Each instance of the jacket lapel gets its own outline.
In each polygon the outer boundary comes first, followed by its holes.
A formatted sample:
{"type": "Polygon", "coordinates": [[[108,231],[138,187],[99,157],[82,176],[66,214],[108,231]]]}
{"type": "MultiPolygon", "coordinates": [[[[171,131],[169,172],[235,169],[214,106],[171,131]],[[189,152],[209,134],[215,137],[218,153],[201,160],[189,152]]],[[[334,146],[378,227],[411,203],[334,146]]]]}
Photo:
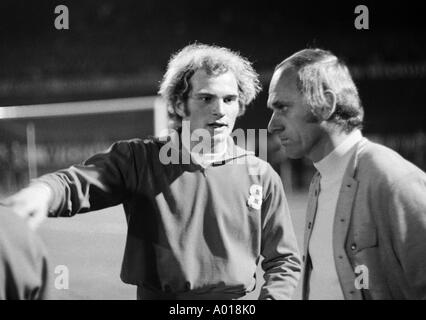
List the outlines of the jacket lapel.
{"type": "Polygon", "coordinates": [[[310,259],[308,250],[310,237],[312,233],[313,227],[314,222],[317,209],[317,202],[319,193],[320,177],[319,171],[314,176],[310,185],[306,218],[304,234],[303,264],[302,291],[302,299],[305,300],[308,298],[309,292],[309,281],[311,269],[310,259]]]}
{"type": "Polygon", "coordinates": [[[345,299],[350,300],[355,300],[362,299],[361,291],[355,288],[355,274],[349,258],[346,252],[345,247],[346,241],[350,226],[352,212],[358,186],[358,182],[355,178],[358,165],[359,154],[367,141],[364,137],[356,146],[356,150],[349,163],[344,176],[337,203],[333,227],[333,249],[334,259],[340,283],[345,299]]]}
{"type": "Polygon", "coordinates": [[[311,183],[309,193],[306,218],[305,224],[304,241],[304,249],[303,251],[305,259],[307,255],[308,251],[310,237],[312,233],[313,227],[314,222],[317,209],[317,203],[319,191],[320,175],[318,171],[314,176],[311,183]]]}
{"type": "Polygon", "coordinates": [[[342,184],[336,209],[336,213],[334,218],[333,233],[333,249],[334,259],[338,276],[343,293],[346,300],[362,299],[361,292],[354,287],[355,279],[355,275],[348,256],[345,250],[345,245],[351,219],[352,210],[358,185],[358,182],[350,176],[345,176],[342,184]]]}

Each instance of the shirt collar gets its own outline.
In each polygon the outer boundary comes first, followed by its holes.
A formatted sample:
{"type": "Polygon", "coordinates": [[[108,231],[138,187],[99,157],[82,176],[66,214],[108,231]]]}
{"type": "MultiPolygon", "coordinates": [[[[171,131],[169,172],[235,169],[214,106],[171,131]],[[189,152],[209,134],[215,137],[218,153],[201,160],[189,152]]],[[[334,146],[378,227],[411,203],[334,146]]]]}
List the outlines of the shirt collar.
{"type": "Polygon", "coordinates": [[[236,145],[232,137],[228,137],[225,152],[216,155],[212,154],[207,157],[208,160],[204,161],[202,160],[200,161],[198,157],[194,157],[193,155],[182,142],[182,137],[180,131],[173,131],[169,134],[169,138],[171,143],[171,147],[177,150],[190,156],[192,161],[204,167],[206,167],[214,163],[223,162],[244,156],[249,155],[254,155],[254,152],[246,150],[236,145]]]}

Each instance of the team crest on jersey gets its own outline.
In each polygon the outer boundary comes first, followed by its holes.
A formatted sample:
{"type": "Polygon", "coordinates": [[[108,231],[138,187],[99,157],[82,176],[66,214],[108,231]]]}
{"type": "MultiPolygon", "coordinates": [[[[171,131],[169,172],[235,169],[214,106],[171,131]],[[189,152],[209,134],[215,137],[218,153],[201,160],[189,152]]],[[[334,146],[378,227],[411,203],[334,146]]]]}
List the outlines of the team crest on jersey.
{"type": "Polygon", "coordinates": [[[263,195],[263,191],[262,186],[256,184],[252,184],[249,190],[249,197],[247,203],[250,207],[256,210],[260,210],[261,208],[263,195]]]}

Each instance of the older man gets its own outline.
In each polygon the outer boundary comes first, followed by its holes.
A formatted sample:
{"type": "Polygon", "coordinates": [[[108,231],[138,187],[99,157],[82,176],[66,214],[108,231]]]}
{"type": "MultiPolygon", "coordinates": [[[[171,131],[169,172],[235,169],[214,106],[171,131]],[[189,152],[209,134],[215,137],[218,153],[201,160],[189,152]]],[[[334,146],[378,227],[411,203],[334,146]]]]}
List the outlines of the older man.
{"type": "Polygon", "coordinates": [[[300,261],[287,203],[279,177],[267,163],[235,145],[230,136],[238,116],[243,114],[246,106],[254,99],[260,88],[257,76],[249,61],[229,49],[203,45],[189,45],[172,57],[159,91],[168,103],[170,113],[178,128],[168,139],[138,139],[115,143],[108,151],[95,155],[82,164],[40,178],[7,201],[18,214],[31,217],[37,222],[49,212],[51,216],[68,216],[123,203],[128,223],[128,232],[121,276],[123,281],[138,286],[138,299],[237,299],[254,290],[256,283],[256,267],[262,255],[265,281],[260,292],[260,299],[287,299],[291,297],[300,274],[300,261]]]}
{"type": "Polygon", "coordinates": [[[268,130],[278,136],[287,156],[291,158],[308,157],[317,169],[310,188],[305,231],[303,293],[303,299],[426,299],[426,174],[392,150],[370,141],[362,136],[360,129],[363,121],[363,111],[357,89],[345,64],[330,52],[318,49],[305,49],[292,55],[277,66],[270,84],[268,105],[273,111],[268,130]]]}

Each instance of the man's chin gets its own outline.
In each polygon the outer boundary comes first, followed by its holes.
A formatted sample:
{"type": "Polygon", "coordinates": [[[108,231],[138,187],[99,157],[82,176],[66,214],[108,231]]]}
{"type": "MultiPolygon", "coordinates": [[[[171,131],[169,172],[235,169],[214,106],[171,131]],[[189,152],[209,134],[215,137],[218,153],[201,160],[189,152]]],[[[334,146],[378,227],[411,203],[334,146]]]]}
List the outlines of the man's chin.
{"type": "Polygon", "coordinates": [[[212,138],[211,142],[212,146],[216,146],[222,144],[226,142],[228,135],[214,135],[212,138]]]}
{"type": "Polygon", "coordinates": [[[211,130],[210,133],[211,137],[212,135],[212,140],[225,139],[226,141],[226,139],[229,135],[230,134],[228,129],[224,127],[223,128],[211,130]]]}
{"type": "Polygon", "coordinates": [[[303,158],[303,153],[299,150],[294,150],[294,149],[283,146],[284,155],[288,158],[293,159],[298,159],[303,158]]]}
{"type": "Polygon", "coordinates": [[[218,146],[223,144],[226,143],[227,139],[228,139],[229,135],[228,133],[222,133],[218,134],[214,134],[212,137],[211,142],[211,144],[214,148],[214,146],[218,146]]]}

